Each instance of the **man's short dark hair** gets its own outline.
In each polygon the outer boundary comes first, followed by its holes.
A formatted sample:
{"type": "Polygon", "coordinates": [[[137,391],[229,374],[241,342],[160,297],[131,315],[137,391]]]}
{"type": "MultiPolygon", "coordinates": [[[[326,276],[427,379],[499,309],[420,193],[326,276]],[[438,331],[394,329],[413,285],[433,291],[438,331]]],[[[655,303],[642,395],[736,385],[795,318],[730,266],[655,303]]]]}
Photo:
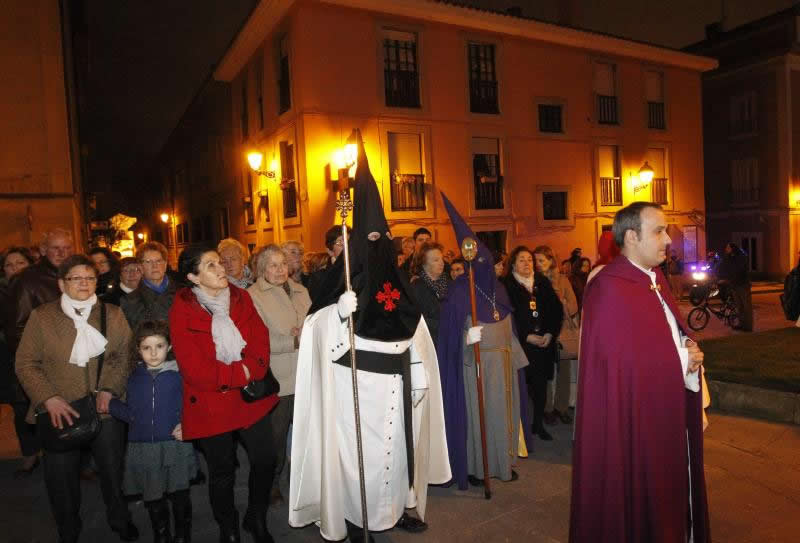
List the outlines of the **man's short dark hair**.
{"type": "Polygon", "coordinates": [[[639,239],[641,236],[641,212],[647,208],[662,210],[662,205],[651,202],[634,202],[619,210],[615,215],[612,227],[615,242],[620,248],[624,247],[624,243],[625,235],[628,230],[633,230],[639,239]]]}
{"type": "MultiPolygon", "coordinates": [[[[325,238],[325,245],[327,249],[332,251],[338,237],[342,236],[342,229],[341,225],[334,225],[326,231],[325,238]]],[[[349,232],[349,228],[347,231],[349,232]]]]}
{"type": "Polygon", "coordinates": [[[426,234],[430,237],[432,237],[432,233],[428,229],[424,227],[419,227],[421,228],[416,229],[413,234],[413,238],[416,242],[417,237],[422,234],[426,234]]]}

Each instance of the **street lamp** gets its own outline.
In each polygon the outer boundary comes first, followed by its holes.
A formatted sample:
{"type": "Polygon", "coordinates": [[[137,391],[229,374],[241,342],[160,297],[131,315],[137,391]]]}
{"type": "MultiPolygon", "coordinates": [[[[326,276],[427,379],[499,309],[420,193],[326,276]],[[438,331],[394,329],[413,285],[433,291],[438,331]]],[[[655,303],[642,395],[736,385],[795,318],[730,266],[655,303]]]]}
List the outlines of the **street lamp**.
{"type": "Polygon", "coordinates": [[[270,179],[278,179],[280,190],[286,190],[294,183],[294,179],[277,178],[278,162],[273,158],[270,162],[269,169],[261,169],[265,155],[257,151],[253,151],[248,153],[247,157],[251,170],[258,175],[262,175],[270,179]]]}
{"type": "Polygon", "coordinates": [[[646,188],[652,181],[655,173],[652,167],[651,167],[646,160],[639,170],[637,175],[635,177],[631,174],[633,185],[633,190],[634,194],[646,188]]]}
{"type": "Polygon", "coordinates": [[[137,238],[140,240],[144,240],[145,236],[144,233],[140,232],[137,234],[137,238]]]}
{"type": "Polygon", "coordinates": [[[160,216],[161,221],[165,223],[168,223],[169,219],[169,214],[165,213],[162,213],[160,216]]]}

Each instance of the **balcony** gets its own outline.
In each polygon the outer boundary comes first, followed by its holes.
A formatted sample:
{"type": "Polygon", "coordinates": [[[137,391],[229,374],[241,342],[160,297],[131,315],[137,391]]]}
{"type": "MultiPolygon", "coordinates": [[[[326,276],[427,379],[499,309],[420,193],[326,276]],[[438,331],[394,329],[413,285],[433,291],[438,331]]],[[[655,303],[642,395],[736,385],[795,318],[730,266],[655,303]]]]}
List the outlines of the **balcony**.
{"type": "Polygon", "coordinates": [[[500,209],[504,209],[503,194],[503,176],[490,177],[490,176],[476,174],[474,182],[475,194],[475,207],[477,210],[500,209]]]}
{"type": "Polygon", "coordinates": [[[497,89],[497,81],[492,80],[470,79],[470,111],[473,113],[498,114],[499,112],[497,89]]]}
{"type": "Polygon", "coordinates": [[[665,129],[665,104],[662,102],[648,102],[648,128],[663,130],[665,129]]]}
{"type": "Polygon", "coordinates": [[[620,177],[600,177],[600,206],[622,206],[622,181],[620,177]]]}
{"type": "Polygon", "coordinates": [[[422,211],[426,210],[424,174],[406,174],[394,173],[391,177],[391,205],[392,211],[422,211]]]}
{"type": "Polygon", "coordinates": [[[617,102],[617,97],[615,96],[597,95],[597,122],[600,124],[605,124],[614,125],[619,124],[617,102]]]}
{"type": "Polygon", "coordinates": [[[654,178],[651,183],[651,190],[652,202],[664,205],[668,204],[668,178],[654,178]]]}
{"type": "Polygon", "coordinates": [[[384,70],[385,82],[385,98],[387,106],[392,107],[420,108],[418,74],[414,71],[400,71],[384,70]]]}

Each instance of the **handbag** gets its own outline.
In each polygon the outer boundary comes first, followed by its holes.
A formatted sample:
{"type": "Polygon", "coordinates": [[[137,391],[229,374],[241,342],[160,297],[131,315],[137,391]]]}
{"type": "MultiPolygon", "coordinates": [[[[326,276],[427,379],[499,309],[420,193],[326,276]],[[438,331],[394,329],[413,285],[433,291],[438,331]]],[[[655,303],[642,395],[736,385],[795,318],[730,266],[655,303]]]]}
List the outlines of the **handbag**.
{"type": "Polygon", "coordinates": [[[560,349],[559,358],[563,360],[578,359],[579,341],[580,336],[579,331],[579,326],[576,321],[577,318],[566,316],[558,340],[560,349]]]}
{"type": "MultiPolygon", "coordinates": [[[[88,363],[85,367],[88,394],[68,404],[79,414],[79,418],[73,418],[73,425],[66,425],[61,429],[52,425],[51,419],[47,411],[42,411],[36,414],[36,431],[46,451],[63,452],[79,448],[93,440],[100,432],[101,422],[96,409],[96,398],[89,383],[89,370],[88,363]]],[[[106,336],[106,306],[101,301],[101,335],[106,336]]],[[[99,385],[104,358],[104,352],[99,355],[98,364],[96,389],[99,385]]]]}
{"type": "Polygon", "coordinates": [[[279,393],[280,389],[280,384],[272,372],[271,368],[268,368],[267,372],[264,378],[259,380],[253,380],[241,389],[242,398],[246,403],[251,403],[279,393]]]}

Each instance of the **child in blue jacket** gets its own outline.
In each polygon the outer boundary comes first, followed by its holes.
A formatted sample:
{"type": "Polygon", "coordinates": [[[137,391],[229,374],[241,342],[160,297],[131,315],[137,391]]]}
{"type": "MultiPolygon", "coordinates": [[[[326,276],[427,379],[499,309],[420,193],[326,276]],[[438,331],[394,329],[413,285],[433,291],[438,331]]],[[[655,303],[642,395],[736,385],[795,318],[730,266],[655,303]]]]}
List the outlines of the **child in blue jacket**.
{"type": "Polygon", "coordinates": [[[128,381],[125,403],[116,398],[111,400],[109,411],[112,416],[127,423],[129,427],[123,487],[126,495],[142,494],[154,530],[154,541],[158,543],[187,543],[191,541],[191,521],[192,511],[189,491],[191,478],[197,473],[196,456],[192,445],[182,441],[181,425],[182,401],[182,381],[176,361],[167,359],[170,349],[168,324],[163,321],[144,321],[137,326],[131,345],[131,360],[140,360],[128,381]],[[174,540],[170,532],[169,507],[167,501],[171,502],[174,521],[174,540]]]}

